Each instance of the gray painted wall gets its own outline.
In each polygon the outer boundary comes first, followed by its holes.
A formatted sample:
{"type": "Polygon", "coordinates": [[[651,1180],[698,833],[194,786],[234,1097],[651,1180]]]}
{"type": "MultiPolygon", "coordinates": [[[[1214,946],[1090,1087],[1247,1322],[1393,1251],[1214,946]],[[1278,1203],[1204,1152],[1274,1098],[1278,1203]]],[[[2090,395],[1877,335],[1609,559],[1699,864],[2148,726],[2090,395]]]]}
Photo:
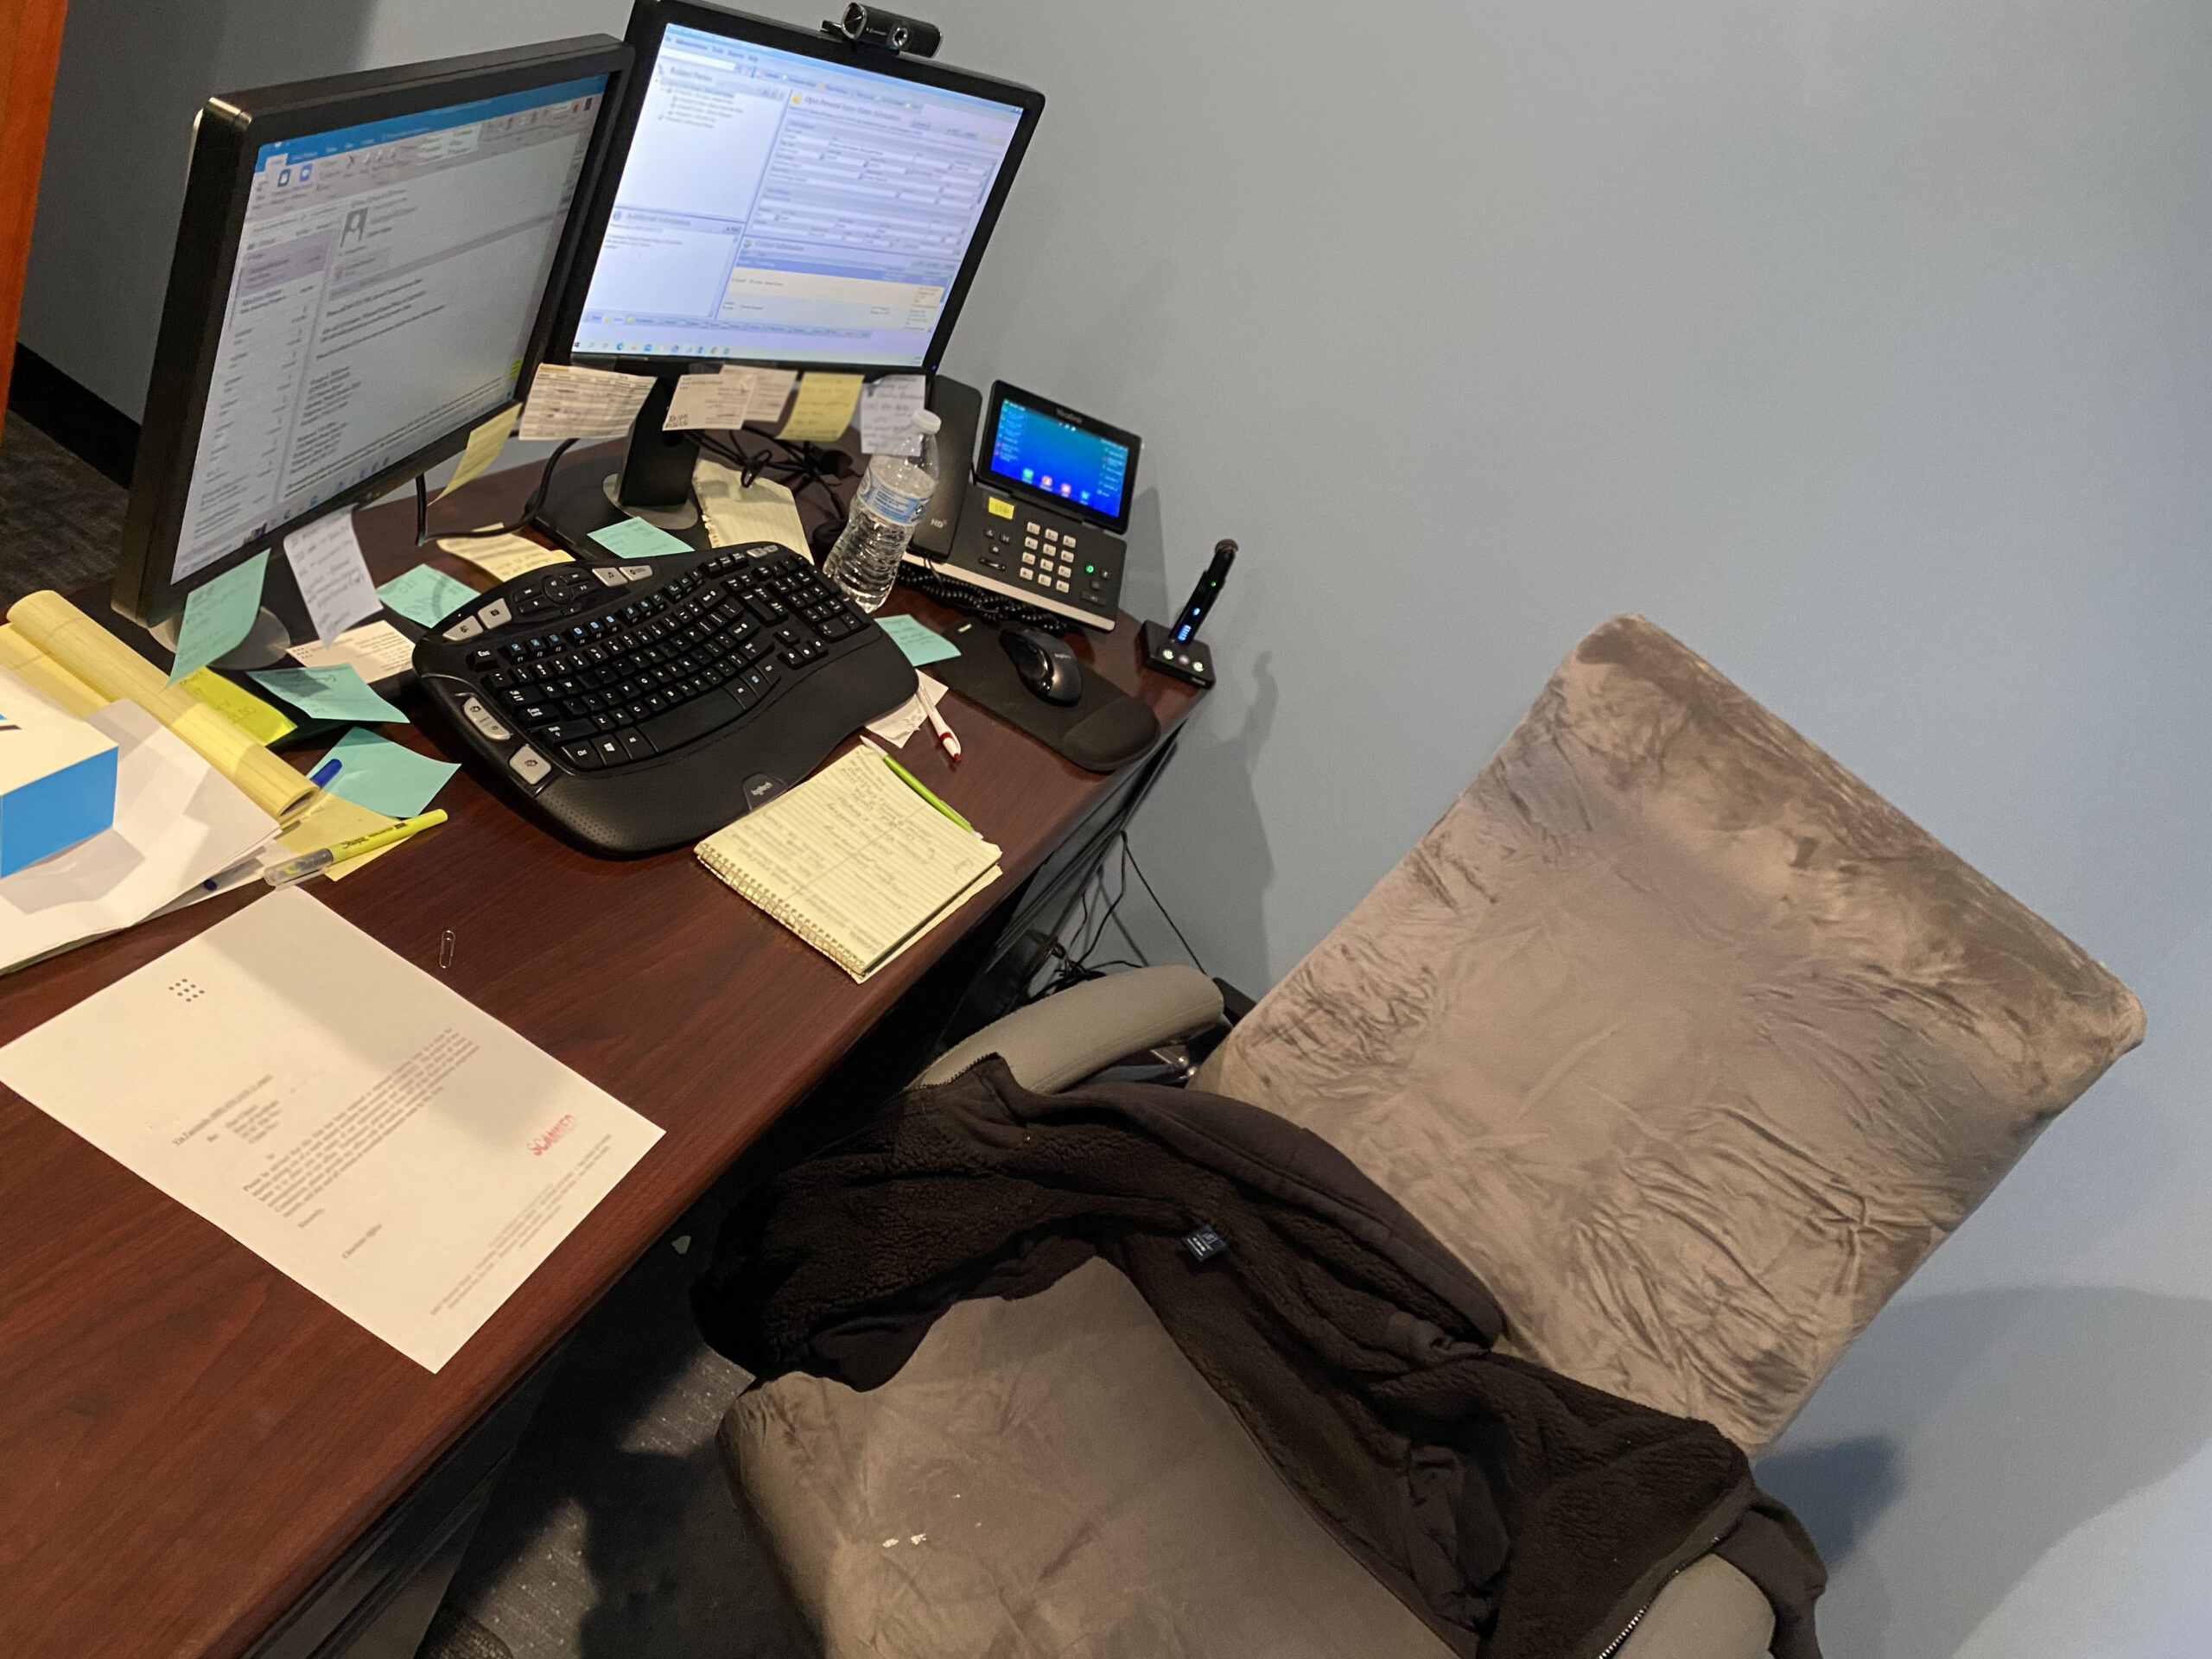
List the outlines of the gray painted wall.
{"type": "MultiPolygon", "coordinates": [[[[1147,869],[1210,965],[1259,990],[1299,957],[1428,824],[1508,730],[1573,640],[1608,613],[1639,609],[1670,628],[2128,978],[2150,1007],[2151,1041],[2048,1134],[2012,1179],[1869,1332],[1766,1468],[1829,1549],[1828,1649],[1840,1656],[2198,1655],[2212,1593],[2200,1556],[2212,1515],[2212,1214],[2205,1077],[2212,1072],[2212,18],[2182,0],[1910,6],[1902,0],[1592,0],[1374,8],[934,0],[953,60],[1033,81],[1052,102],[948,366],[1047,389],[1146,434],[1131,608],[1164,612],[1224,533],[1247,550],[1214,632],[1224,672],[1137,837],[1147,869]]],[[[275,73],[385,61],[620,23],[619,4],[383,3],[266,10],[200,0],[197,45],[124,36],[118,0],[76,0],[24,337],[134,411],[152,334],[122,314],[157,298],[177,183],[116,134],[181,118],[251,41],[275,73]],[[86,102],[104,53],[126,63],[143,94],[124,117],[86,102]],[[109,190],[55,192],[57,168],[109,190]]]]}

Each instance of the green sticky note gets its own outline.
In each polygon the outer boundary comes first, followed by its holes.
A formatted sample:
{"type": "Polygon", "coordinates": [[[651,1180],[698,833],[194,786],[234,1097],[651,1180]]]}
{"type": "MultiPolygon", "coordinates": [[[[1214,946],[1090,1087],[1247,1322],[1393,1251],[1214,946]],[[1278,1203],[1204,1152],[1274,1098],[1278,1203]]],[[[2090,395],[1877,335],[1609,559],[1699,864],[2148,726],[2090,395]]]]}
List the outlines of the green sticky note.
{"type": "Polygon", "coordinates": [[[320,668],[302,667],[251,671],[248,677],[302,713],[314,719],[377,721],[405,720],[405,715],[365,684],[351,664],[320,668]]]}
{"type": "Polygon", "coordinates": [[[230,651],[245,638],[257,615],[269,553],[265,549],[225,574],[193,589],[188,596],[174,665],[168,677],[172,686],[230,651]]]}
{"type": "Polygon", "coordinates": [[[476,591],[452,576],[426,563],[417,566],[376,589],[378,595],[388,607],[427,628],[478,597],[476,591]]]}
{"type": "Polygon", "coordinates": [[[358,726],[347,731],[324,757],[340,760],[340,771],[327,787],[330,793],[395,818],[410,817],[423,812],[459,766],[433,760],[358,726]]]}
{"type": "Polygon", "coordinates": [[[671,533],[640,518],[626,517],[616,524],[589,533],[592,540],[619,558],[647,557],[693,551],[688,543],[671,533]]]}
{"type": "Polygon", "coordinates": [[[888,632],[912,664],[918,667],[962,654],[958,647],[909,615],[897,614],[877,618],[880,624],[888,632]]]}

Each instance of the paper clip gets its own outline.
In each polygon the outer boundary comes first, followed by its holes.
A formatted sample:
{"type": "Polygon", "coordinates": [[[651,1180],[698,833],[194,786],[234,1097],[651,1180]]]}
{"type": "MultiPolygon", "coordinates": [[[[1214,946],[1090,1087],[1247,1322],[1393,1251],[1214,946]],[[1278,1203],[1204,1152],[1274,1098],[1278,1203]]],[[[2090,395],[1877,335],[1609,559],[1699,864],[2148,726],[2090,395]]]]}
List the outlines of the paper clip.
{"type": "Polygon", "coordinates": [[[440,943],[438,955],[438,965],[442,971],[449,969],[454,959],[455,945],[455,937],[452,929],[443,931],[440,943]]]}

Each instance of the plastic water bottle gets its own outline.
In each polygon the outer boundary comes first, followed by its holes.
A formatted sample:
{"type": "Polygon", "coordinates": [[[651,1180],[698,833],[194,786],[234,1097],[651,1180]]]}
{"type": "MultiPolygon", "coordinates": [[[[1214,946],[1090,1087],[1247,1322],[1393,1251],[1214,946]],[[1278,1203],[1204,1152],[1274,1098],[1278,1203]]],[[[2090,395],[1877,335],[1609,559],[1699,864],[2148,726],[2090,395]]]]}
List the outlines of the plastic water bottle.
{"type": "Polygon", "coordinates": [[[939,474],[938,431],[941,422],[935,413],[924,409],[913,416],[913,425],[921,434],[918,456],[912,458],[885,453],[874,456],[852,504],[848,524],[826,560],[825,575],[863,611],[873,613],[884,603],[894,584],[905,550],[933,494],[939,474]]]}

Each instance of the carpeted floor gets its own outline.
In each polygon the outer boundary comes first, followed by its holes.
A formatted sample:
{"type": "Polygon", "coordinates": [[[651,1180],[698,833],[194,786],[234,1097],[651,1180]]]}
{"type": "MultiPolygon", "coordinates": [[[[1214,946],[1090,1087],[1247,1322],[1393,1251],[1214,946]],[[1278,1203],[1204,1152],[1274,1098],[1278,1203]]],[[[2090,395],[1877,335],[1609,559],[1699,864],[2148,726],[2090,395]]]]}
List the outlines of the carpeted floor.
{"type": "Polygon", "coordinates": [[[639,1263],[577,1329],[558,1377],[517,1453],[453,1585],[421,1659],[499,1659],[483,1638],[495,1637],[515,1659],[804,1659],[811,1647],[784,1606],[768,1568],[751,1543],[726,1482],[714,1437],[722,1413],[746,1381],[745,1374],[700,1343],[685,1296],[720,1223],[720,1207],[710,1198],[639,1263]]]}
{"type": "Polygon", "coordinates": [[[17,416],[9,413],[0,439],[0,612],[27,593],[48,588],[65,590],[107,576],[118,559],[127,493],[17,416]]]}

